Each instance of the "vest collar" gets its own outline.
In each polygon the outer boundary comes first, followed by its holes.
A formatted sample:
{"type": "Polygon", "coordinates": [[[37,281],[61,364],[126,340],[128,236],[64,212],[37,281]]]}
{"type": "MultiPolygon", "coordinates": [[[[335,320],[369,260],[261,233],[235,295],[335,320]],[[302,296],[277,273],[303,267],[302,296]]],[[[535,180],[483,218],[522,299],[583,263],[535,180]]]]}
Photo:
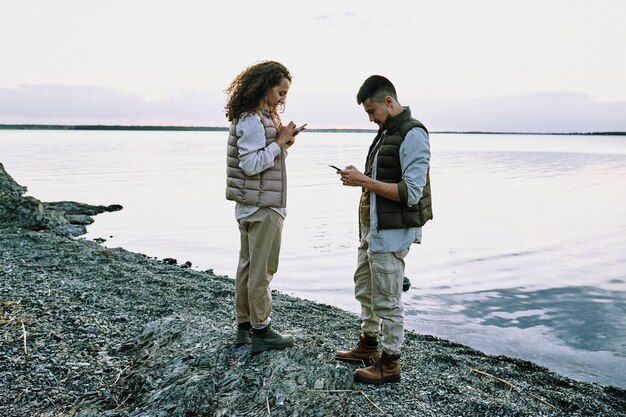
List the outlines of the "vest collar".
{"type": "Polygon", "coordinates": [[[392,133],[401,127],[403,123],[407,121],[411,117],[411,113],[410,108],[407,106],[403,107],[403,111],[399,114],[387,120],[384,124],[384,128],[388,133],[392,133]]]}

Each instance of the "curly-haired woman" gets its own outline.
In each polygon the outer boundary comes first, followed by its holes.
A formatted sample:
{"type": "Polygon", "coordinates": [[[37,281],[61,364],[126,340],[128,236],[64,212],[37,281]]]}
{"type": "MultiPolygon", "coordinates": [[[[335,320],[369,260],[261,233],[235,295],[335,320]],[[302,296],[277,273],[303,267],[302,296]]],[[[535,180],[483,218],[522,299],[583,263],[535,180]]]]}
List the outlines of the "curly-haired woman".
{"type": "Polygon", "coordinates": [[[236,201],[235,216],[239,225],[241,244],[236,279],[236,310],[238,326],[235,345],[251,344],[251,352],[257,353],[270,349],[282,349],[295,343],[293,335],[282,335],[270,326],[270,316],[272,303],[270,283],[278,266],[283,221],[286,215],[286,174],[285,161],[287,148],[293,144],[296,136],[300,131],[292,121],[283,127],[280,118],[291,82],[291,76],[287,68],[278,62],[264,61],[248,67],[235,78],[227,89],[228,99],[226,107],[226,115],[230,123],[227,153],[227,176],[226,199],[236,201]]]}

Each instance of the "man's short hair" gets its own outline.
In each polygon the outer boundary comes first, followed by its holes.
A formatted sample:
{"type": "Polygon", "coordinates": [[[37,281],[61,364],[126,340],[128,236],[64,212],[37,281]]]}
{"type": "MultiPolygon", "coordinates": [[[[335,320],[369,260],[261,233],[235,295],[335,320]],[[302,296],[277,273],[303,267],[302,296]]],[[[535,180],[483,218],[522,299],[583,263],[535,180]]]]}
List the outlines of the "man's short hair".
{"type": "Polygon", "coordinates": [[[357,103],[360,105],[369,98],[372,102],[382,102],[386,96],[391,96],[397,101],[396,91],[394,85],[386,77],[378,75],[372,75],[366,79],[360,88],[357,97],[357,103]]]}

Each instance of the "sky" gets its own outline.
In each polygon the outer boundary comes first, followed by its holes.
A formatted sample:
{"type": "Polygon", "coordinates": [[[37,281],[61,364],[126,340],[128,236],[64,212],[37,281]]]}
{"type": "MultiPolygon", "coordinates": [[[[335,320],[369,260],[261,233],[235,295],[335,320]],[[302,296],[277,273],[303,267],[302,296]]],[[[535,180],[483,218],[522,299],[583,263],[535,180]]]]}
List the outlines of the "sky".
{"type": "Polygon", "coordinates": [[[135,0],[0,0],[0,124],[26,123],[227,126],[224,90],[236,75],[251,64],[263,60],[278,60],[287,66],[294,77],[282,118],[314,128],[374,128],[354,97],[364,79],[373,74],[386,75],[396,86],[400,103],[405,106],[432,131],[586,132],[593,131],[626,131],[626,0],[491,0],[387,1],[357,0],[275,1],[135,0]]]}

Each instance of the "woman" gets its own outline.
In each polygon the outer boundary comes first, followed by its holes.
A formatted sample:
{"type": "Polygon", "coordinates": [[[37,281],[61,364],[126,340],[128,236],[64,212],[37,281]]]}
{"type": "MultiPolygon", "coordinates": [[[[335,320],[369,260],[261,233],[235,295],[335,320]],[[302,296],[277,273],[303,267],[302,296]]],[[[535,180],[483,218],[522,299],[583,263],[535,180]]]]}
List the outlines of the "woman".
{"type": "Polygon", "coordinates": [[[272,299],[269,285],[278,266],[283,221],[286,215],[286,178],[285,161],[287,148],[294,144],[294,138],[300,131],[293,122],[283,127],[279,114],[283,110],[291,81],[291,74],[282,64],[272,61],[263,61],[248,67],[233,80],[227,90],[226,116],[230,122],[227,155],[227,176],[226,199],[236,201],[235,216],[239,225],[241,244],[236,279],[236,310],[238,326],[235,345],[251,344],[251,352],[258,353],[270,349],[282,349],[295,343],[293,335],[282,335],[270,326],[272,299]]]}

